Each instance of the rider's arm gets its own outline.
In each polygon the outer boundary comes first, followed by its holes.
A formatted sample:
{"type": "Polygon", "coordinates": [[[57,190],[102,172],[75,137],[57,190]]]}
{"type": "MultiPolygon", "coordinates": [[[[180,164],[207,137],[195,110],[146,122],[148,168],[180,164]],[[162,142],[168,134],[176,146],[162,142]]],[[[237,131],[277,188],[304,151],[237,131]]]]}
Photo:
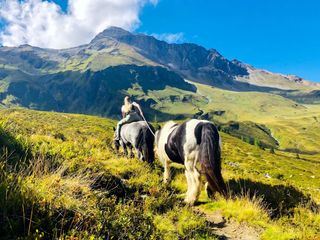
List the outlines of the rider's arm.
{"type": "Polygon", "coordinates": [[[125,116],[124,106],[122,106],[121,109],[122,118],[126,117],[125,116]]]}
{"type": "Polygon", "coordinates": [[[139,113],[142,117],[143,115],[143,113],[141,108],[139,104],[135,102],[132,102],[132,105],[136,107],[139,111],[139,113]]]}

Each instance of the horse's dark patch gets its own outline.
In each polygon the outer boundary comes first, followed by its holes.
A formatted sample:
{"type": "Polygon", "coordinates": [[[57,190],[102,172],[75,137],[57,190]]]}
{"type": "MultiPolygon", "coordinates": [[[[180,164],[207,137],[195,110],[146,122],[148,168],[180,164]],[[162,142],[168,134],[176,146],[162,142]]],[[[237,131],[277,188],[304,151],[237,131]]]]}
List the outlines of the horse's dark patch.
{"type": "Polygon", "coordinates": [[[165,151],[171,161],[182,164],[184,163],[184,152],[183,147],[186,141],[186,122],[177,127],[176,128],[177,124],[172,127],[176,127],[169,135],[167,141],[165,145],[165,151]]]}
{"type": "Polygon", "coordinates": [[[137,134],[136,142],[134,147],[137,149],[142,145],[144,135],[143,137],[143,129],[141,129],[143,128],[139,129],[138,136],[137,134]]]}
{"type": "Polygon", "coordinates": [[[200,141],[201,141],[200,145],[199,160],[205,173],[208,182],[208,186],[210,190],[209,193],[213,192],[218,191],[225,196],[227,193],[227,189],[221,174],[221,152],[219,144],[219,134],[217,128],[211,123],[203,123],[201,129],[201,136],[200,141]]]}
{"type": "Polygon", "coordinates": [[[196,125],[198,126],[195,127],[195,131],[194,131],[196,139],[196,141],[198,145],[201,144],[202,140],[202,135],[203,127],[205,126],[209,126],[209,127],[212,131],[212,132],[214,139],[219,139],[219,134],[217,129],[215,125],[211,123],[206,122],[202,122],[196,125]]]}
{"type": "Polygon", "coordinates": [[[202,129],[204,124],[205,123],[201,122],[195,127],[194,133],[196,138],[196,143],[199,145],[201,143],[202,129]]]}

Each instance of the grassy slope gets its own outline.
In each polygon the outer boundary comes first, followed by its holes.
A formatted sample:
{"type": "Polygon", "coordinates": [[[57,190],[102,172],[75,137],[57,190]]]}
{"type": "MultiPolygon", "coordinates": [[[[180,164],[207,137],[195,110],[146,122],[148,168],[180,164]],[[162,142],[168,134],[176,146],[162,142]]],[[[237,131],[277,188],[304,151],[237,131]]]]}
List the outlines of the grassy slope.
{"type": "MultiPolygon", "coordinates": [[[[202,204],[198,207],[207,214],[217,211],[222,213],[226,218],[235,219],[240,222],[262,229],[260,237],[263,239],[313,239],[318,237],[320,215],[314,213],[303,205],[314,204],[319,204],[320,200],[320,182],[319,173],[320,155],[315,156],[303,155],[298,160],[294,154],[279,152],[272,154],[268,151],[264,151],[231,136],[222,133],[223,145],[223,174],[231,191],[234,198],[231,200],[227,200],[219,198],[215,201],[210,201],[202,191],[201,198],[202,204]]],[[[175,176],[174,186],[182,191],[186,191],[183,173],[180,173],[175,176]]]]}
{"type": "Polygon", "coordinates": [[[272,131],[275,137],[280,143],[280,147],[284,149],[289,148],[297,148],[306,151],[318,151],[320,146],[318,141],[315,140],[319,138],[320,126],[318,119],[320,116],[320,105],[301,105],[280,96],[264,93],[233,92],[216,89],[203,85],[198,85],[199,93],[210,98],[210,103],[203,108],[209,111],[212,109],[223,109],[227,110],[225,115],[217,119],[221,121],[226,120],[253,121],[259,123],[266,124],[272,131]]]}
{"type": "MultiPolygon", "coordinates": [[[[86,237],[107,234],[114,236],[117,228],[126,229],[123,233],[132,238],[137,238],[139,234],[170,239],[181,237],[214,237],[210,226],[200,214],[193,213],[192,209],[184,207],[178,194],[185,192],[186,186],[182,167],[174,168],[172,188],[167,188],[161,184],[161,169],[157,167],[153,170],[144,163],[116,156],[110,147],[113,121],[96,117],[23,110],[1,110],[1,121],[6,130],[13,134],[14,138],[30,147],[34,156],[45,156],[44,162],[51,161],[57,166],[51,169],[40,167],[35,163],[31,174],[26,174],[20,178],[19,186],[23,189],[22,199],[29,219],[30,209],[34,203],[42,212],[33,215],[38,220],[22,231],[22,235],[42,234],[49,236],[45,224],[41,222],[44,212],[49,211],[49,218],[64,209],[77,224],[68,222],[68,218],[49,220],[56,224],[56,234],[75,235],[86,237]],[[102,188],[92,189],[92,182],[102,174],[108,181],[98,181],[102,188]],[[121,201],[116,203],[111,201],[112,196],[120,196],[121,201]],[[110,215],[115,218],[106,217],[102,212],[106,206],[110,215]],[[117,180],[115,185],[110,179],[117,180]],[[144,196],[143,201],[138,196],[144,196]],[[111,226],[105,223],[116,224],[111,226]],[[38,168],[45,170],[39,172],[38,168]],[[77,214],[72,215],[69,211],[77,214]]],[[[301,155],[299,159],[293,154],[278,152],[271,154],[241,141],[223,133],[223,173],[233,194],[233,198],[229,200],[219,199],[211,202],[202,191],[200,209],[207,213],[219,211],[227,218],[258,228],[262,238],[269,239],[290,239],[294,237],[301,239],[314,239],[319,231],[320,215],[312,212],[308,207],[299,206],[301,203],[320,202],[319,156],[301,155]],[[256,196],[251,196],[254,191],[256,196]]],[[[8,202],[0,201],[9,209],[8,202]]],[[[24,223],[28,226],[29,222],[24,219],[24,223]]],[[[15,224],[14,217],[11,224],[15,224]]]]}
{"type": "Polygon", "coordinates": [[[141,96],[141,98],[150,98],[156,101],[154,108],[168,114],[179,114],[187,116],[192,116],[201,109],[205,112],[211,113],[215,111],[226,111],[220,116],[214,114],[213,119],[223,123],[230,121],[250,121],[266,125],[272,131],[272,135],[280,142],[280,149],[297,149],[307,152],[319,152],[320,145],[319,140],[320,125],[319,121],[320,117],[320,105],[307,105],[299,104],[289,99],[273,94],[257,92],[236,92],[219,89],[205,85],[199,84],[195,84],[197,87],[197,93],[192,93],[169,87],[161,91],[149,91],[145,97],[142,92],[129,90],[130,94],[141,96]],[[187,96],[187,101],[182,100],[187,96]]]}
{"type": "Polygon", "coordinates": [[[79,46],[79,47],[61,50],[40,49],[27,46],[16,48],[4,48],[0,49],[0,69],[9,70],[21,70],[21,71],[33,74],[39,74],[54,73],[68,71],[84,71],[90,69],[94,71],[102,70],[108,67],[124,64],[149,65],[158,65],[140,54],[133,48],[127,44],[116,42],[112,40],[105,39],[98,42],[101,46],[95,46],[95,44],[79,46]],[[41,67],[38,66],[42,63],[41,67]],[[11,51],[13,53],[7,53],[11,51]]]}
{"type": "Polygon", "coordinates": [[[303,82],[302,83],[298,83],[293,80],[289,80],[288,76],[283,75],[270,72],[263,70],[256,69],[254,70],[249,70],[250,76],[238,77],[239,82],[240,81],[247,82],[251,84],[261,86],[272,87],[280,89],[288,89],[303,90],[307,91],[310,90],[319,89],[320,85],[310,82],[303,80],[303,82]]]}
{"type": "Polygon", "coordinates": [[[297,104],[293,101],[274,94],[255,92],[238,92],[228,91],[210,87],[209,86],[197,84],[198,89],[198,93],[209,98],[209,104],[203,107],[208,110],[215,109],[219,110],[223,108],[227,110],[226,114],[219,119],[220,121],[232,119],[242,121],[264,122],[284,117],[286,115],[291,116],[297,113],[305,113],[309,111],[305,106],[297,104]]]}
{"type": "Polygon", "coordinates": [[[56,238],[60,236],[74,236],[86,239],[104,239],[108,236],[112,239],[157,239],[168,237],[166,239],[191,237],[202,238],[215,238],[205,219],[188,208],[184,207],[180,200],[176,200],[172,190],[161,184],[161,170],[157,168],[153,170],[146,164],[124,158],[115,154],[111,147],[114,121],[90,116],[63,114],[22,110],[1,110],[1,122],[5,129],[1,134],[1,145],[11,146],[10,155],[2,155],[0,163],[0,197],[2,224],[0,228],[1,236],[7,237],[28,236],[32,238],[56,238]],[[12,168],[18,160],[16,145],[30,150],[32,156],[30,164],[25,168],[23,162],[19,163],[19,169],[12,168]]]}
{"type": "Polygon", "coordinates": [[[98,51],[96,50],[90,50],[88,49],[83,52],[84,56],[79,55],[75,55],[75,56],[60,64],[61,69],[67,70],[78,71],[84,71],[90,69],[93,71],[99,71],[111,66],[116,66],[124,64],[134,64],[139,66],[144,65],[149,65],[153,66],[157,65],[157,64],[147,59],[138,53],[131,47],[125,44],[120,43],[116,44],[113,44],[108,47],[98,51]]]}

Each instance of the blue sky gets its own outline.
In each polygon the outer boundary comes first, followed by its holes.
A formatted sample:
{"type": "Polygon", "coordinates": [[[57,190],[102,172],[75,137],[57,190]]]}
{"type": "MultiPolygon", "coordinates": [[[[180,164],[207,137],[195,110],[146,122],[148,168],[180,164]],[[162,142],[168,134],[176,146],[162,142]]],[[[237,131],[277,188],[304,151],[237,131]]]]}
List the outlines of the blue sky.
{"type": "Polygon", "coordinates": [[[162,0],[155,6],[147,6],[143,11],[140,17],[142,24],[138,31],[147,32],[183,32],[186,40],[200,44],[208,48],[215,48],[226,57],[231,59],[235,58],[260,68],[264,68],[276,72],[296,74],[314,81],[320,81],[320,1],[314,0],[240,0],[199,0],[195,1],[189,0],[162,0]]]}
{"type": "MultiPolygon", "coordinates": [[[[168,34],[175,34],[179,37],[173,40],[197,43],[207,48],[215,48],[223,55],[230,59],[236,58],[259,68],[263,68],[271,71],[298,75],[307,79],[320,82],[320,1],[314,0],[222,0],[158,0],[157,4],[147,4],[139,10],[138,15],[141,24],[134,31],[153,34],[161,38],[168,34]]],[[[57,3],[66,11],[68,1],[62,0],[53,0],[57,3]]]]}

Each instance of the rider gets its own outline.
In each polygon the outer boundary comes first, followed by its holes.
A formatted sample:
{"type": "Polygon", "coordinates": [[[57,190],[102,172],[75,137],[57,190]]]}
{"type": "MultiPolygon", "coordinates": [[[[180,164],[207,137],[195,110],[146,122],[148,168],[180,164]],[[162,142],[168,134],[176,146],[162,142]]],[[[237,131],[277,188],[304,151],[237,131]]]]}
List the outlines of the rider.
{"type": "Polygon", "coordinates": [[[129,123],[143,120],[143,113],[139,104],[135,102],[132,102],[129,96],[126,96],[124,99],[124,105],[122,105],[121,110],[123,119],[119,121],[117,125],[116,132],[115,140],[120,140],[120,133],[121,127],[125,124],[129,123]]]}

